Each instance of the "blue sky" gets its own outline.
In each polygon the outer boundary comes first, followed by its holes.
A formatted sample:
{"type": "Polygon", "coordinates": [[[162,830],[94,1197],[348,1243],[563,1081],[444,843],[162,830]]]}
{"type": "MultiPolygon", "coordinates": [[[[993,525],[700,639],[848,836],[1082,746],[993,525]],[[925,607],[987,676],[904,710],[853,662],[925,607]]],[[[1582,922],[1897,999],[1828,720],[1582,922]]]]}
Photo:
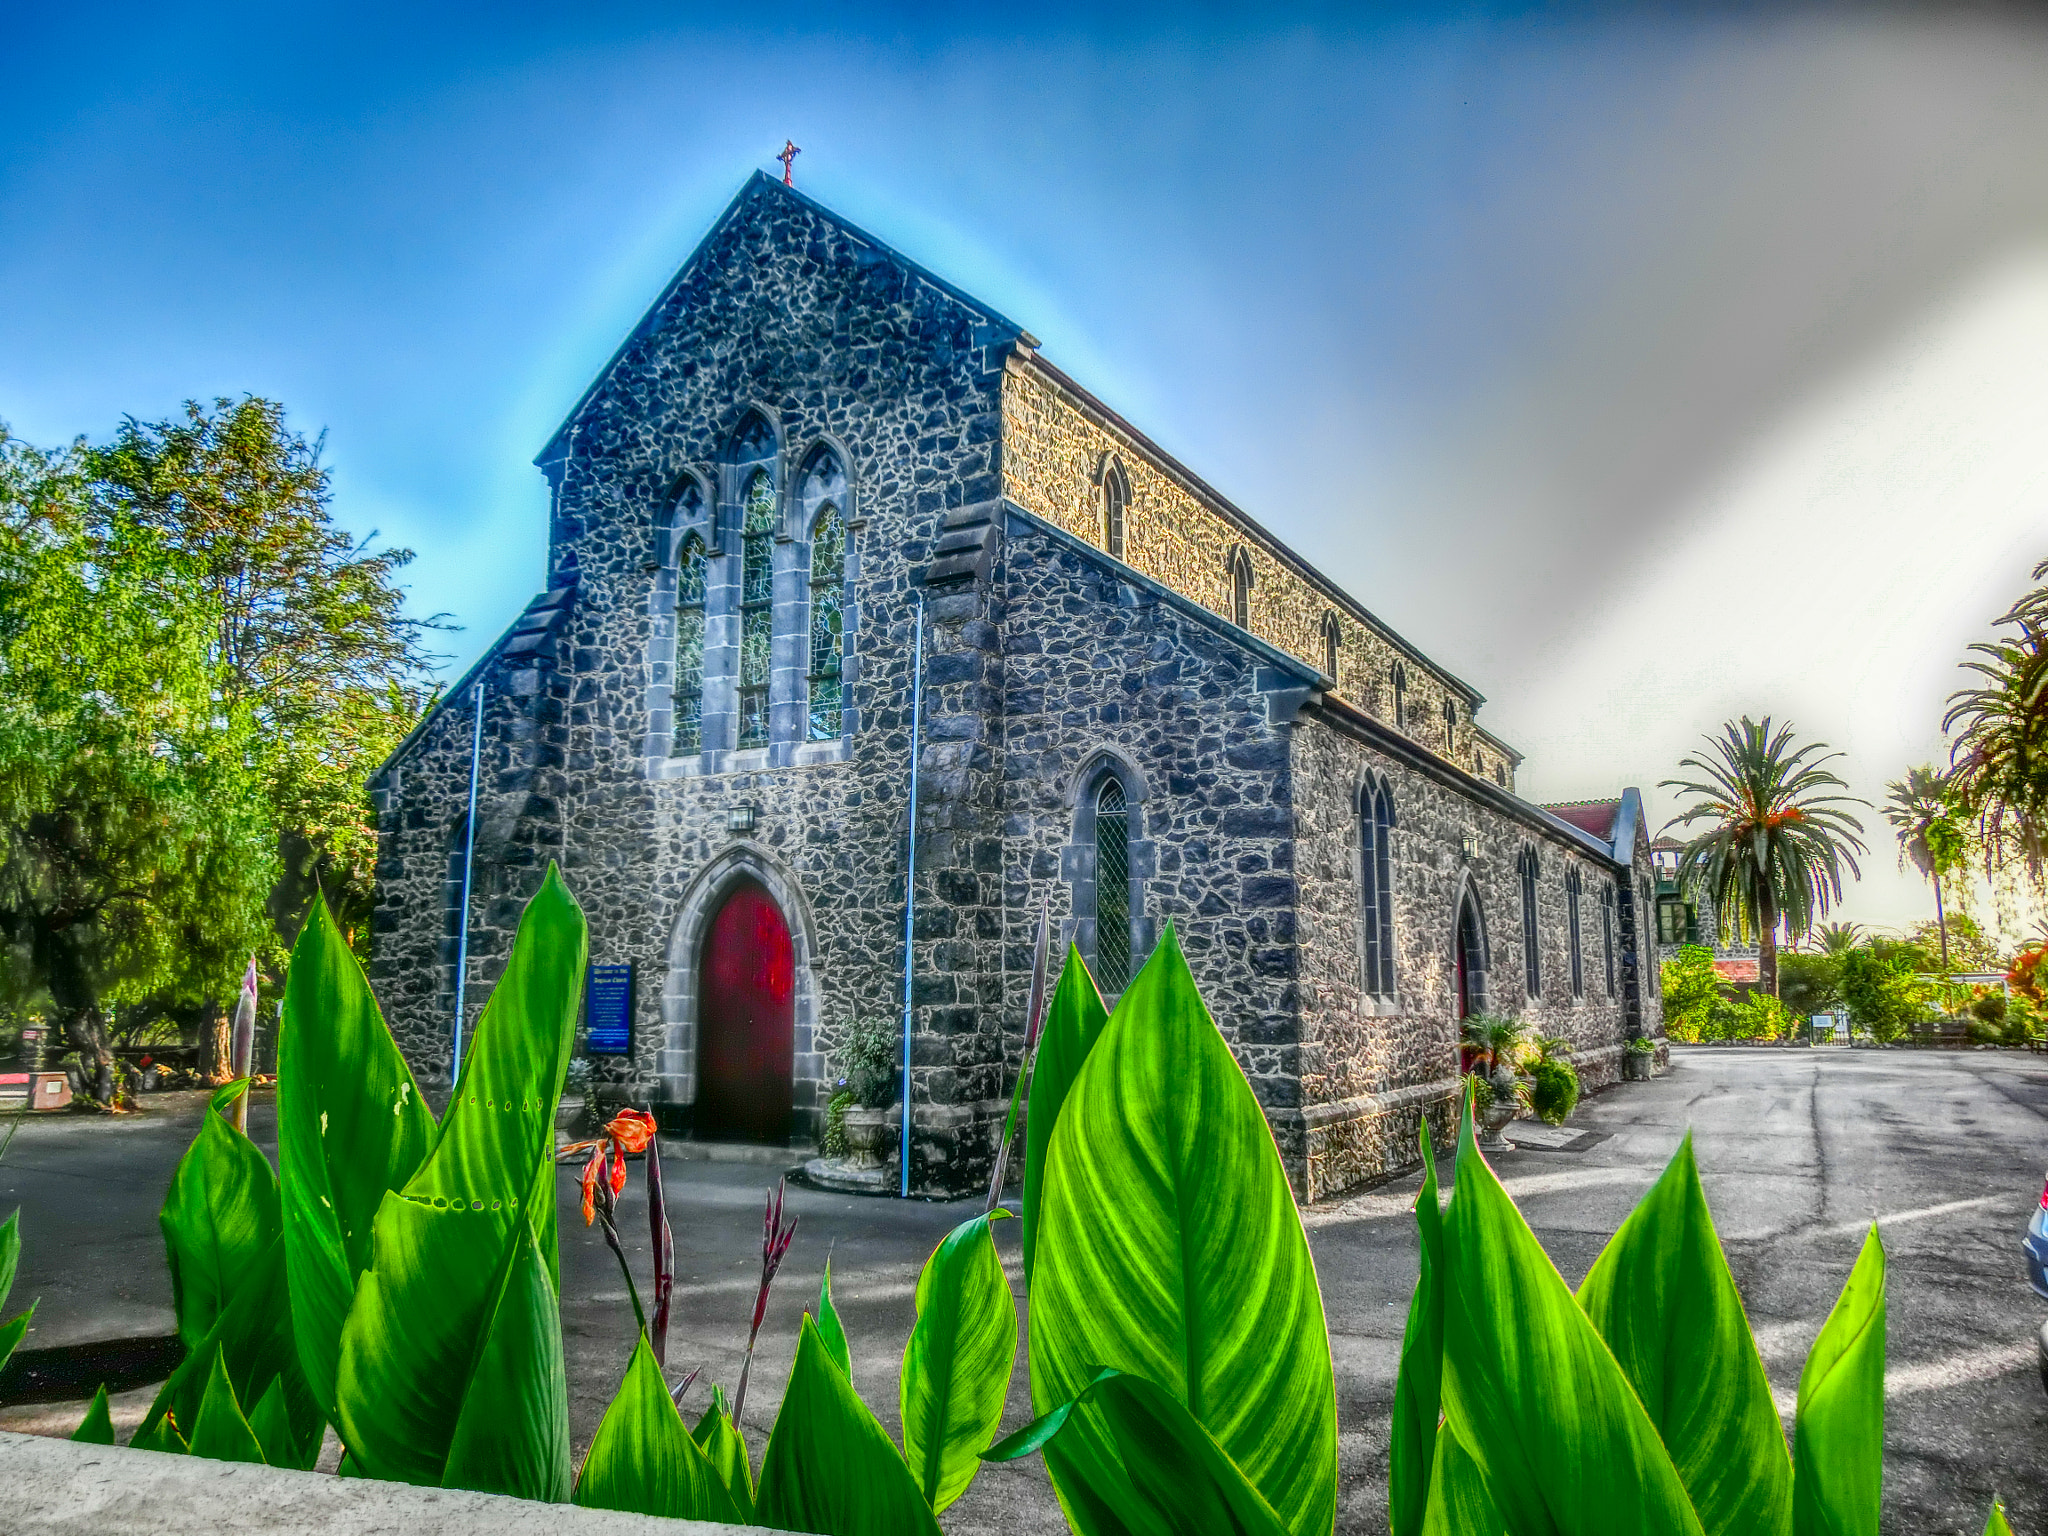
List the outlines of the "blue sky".
{"type": "MultiPolygon", "coordinates": [[[[343,524],[415,548],[414,605],[454,614],[453,669],[501,630],[540,581],[544,498],[530,458],[747,174],[795,138],[798,185],[1031,328],[1048,354],[1491,697],[1483,721],[1529,753],[1522,788],[1542,799],[1654,786],[1702,731],[1737,711],[1773,712],[1845,748],[1861,792],[1934,753],[1955,662],[2048,551],[2048,382],[2048,31],[2020,14],[1540,7],[1271,15],[1171,7],[1104,26],[1078,11],[809,8],[612,7],[452,9],[14,7],[0,39],[0,421],[46,444],[223,392],[273,395],[326,443],[343,524]]],[[[1850,915],[1897,922],[1932,906],[1880,833],[1850,915]]]]}

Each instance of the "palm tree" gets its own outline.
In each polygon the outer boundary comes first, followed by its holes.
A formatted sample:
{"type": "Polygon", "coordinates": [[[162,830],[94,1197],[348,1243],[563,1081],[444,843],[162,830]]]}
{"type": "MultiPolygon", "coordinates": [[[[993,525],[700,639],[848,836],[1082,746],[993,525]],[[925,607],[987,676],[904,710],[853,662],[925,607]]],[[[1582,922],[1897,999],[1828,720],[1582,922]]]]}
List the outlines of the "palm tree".
{"type": "Polygon", "coordinates": [[[1859,946],[1863,939],[1862,926],[1853,922],[1820,924],[1816,930],[1823,954],[1832,959],[1839,960],[1849,952],[1859,946]]]}
{"type": "Polygon", "coordinates": [[[1696,770],[1703,778],[1664,780],[1662,785],[1699,798],[1666,826],[1708,825],[1685,842],[1678,861],[1680,882],[1706,892],[1719,911],[1733,916],[1737,932],[1755,932],[1759,945],[1759,984],[1764,993],[1777,996],[1777,927],[1782,920],[1790,933],[1803,934],[1842,897],[1842,866],[1861,878],[1853,854],[1865,852],[1861,823],[1842,806],[1869,804],[1855,797],[1822,792],[1848,785],[1823,765],[1840,755],[1819,742],[1794,748],[1789,725],[1774,730],[1768,716],[1760,724],[1747,717],[1725,725],[1722,737],[1706,737],[1710,755],[1683,759],[1680,766],[1696,770]]]}
{"type": "Polygon", "coordinates": [[[1943,975],[1951,970],[1942,885],[1943,870],[1953,869],[1964,845],[1964,834],[1956,822],[1946,781],[1932,766],[1910,768],[1904,779],[1887,784],[1889,799],[1882,813],[1897,831],[1901,867],[1909,861],[1933,883],[1943,975]]]}
{"type": "MultiPolygon", "coordinates": [[[[1997,623],[2016,627],[2011,638],[1973,644],[1969,649],[1983,658],[1962,664],[1984,680],[1981,686],[1955,692],[1943,721],[1944,731],[1960,731],[1952,744],[1949,784],[1955,808],[1976,821],[1988,873],[2017,858],[2038,890],[2042,882],[2044,851],[2048,851],[2048,585],[2035,588],[1997,623]]],[[[2048,578],[2048,560],[2032,571],[2037,583],[2048,578]]]]}

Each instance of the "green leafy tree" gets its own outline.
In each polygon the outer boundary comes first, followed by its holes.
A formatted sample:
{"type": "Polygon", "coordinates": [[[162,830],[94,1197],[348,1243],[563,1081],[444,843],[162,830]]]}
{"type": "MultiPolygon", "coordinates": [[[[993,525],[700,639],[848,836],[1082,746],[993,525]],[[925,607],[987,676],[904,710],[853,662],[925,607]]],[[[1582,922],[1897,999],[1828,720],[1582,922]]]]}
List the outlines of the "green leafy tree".
{"type": "Polygon", "coordinates": [[[228,990],[242,957],[263,935],[263,899],[277,873],[248,712],[217,691],[207,648],[214,617],[209,598],[147,527],[90,516],[80,449],[45,455],[0,434],[0,977],[14,1002],[44,1009],[94,1070],[96,1098],[113,1099],[112,1015],[120,1006],[151,998],[191,1001],[228,990]]]}
{"type": "Polygon", "coordinates": [[[1773,730],[1769,716],[1759,723],[1746,716],[1707,740],[1711,753],[1680,762],[1703,777],[1662,781],[1696,800],[1667,825],[1681,827],[1706,824],[1684,844],[1678,865],[1681,882],[1706,891],[1717,909],[1742,933],[1754,933],[1759,946],[1759,979],[1763,991],[1777,994],[1777,930],[1781,920],[1792,935],[1803,934],[1842,897],[1842,868],[1861,878],[1853,854],[1865,851],[1860,821],[1844,807],[1868,803],[1830,790],[1847,788],[1846,782],[1824,765],[1840,755],[1817,742],[1794,747],[1789,725],[1773,730]]]}
{"type": "Polygon", "coordinates": [[[1931,765],[1911,768],[1903,779],[1890,781],[1883,813],[1898,834],[1901,867],[1909,862],[1932,882],[1936,908],[1936,927],[1943,974],[1951,968],[1947,921],[1943,896],[1943,876],[1958,869],[1967,855],[1968,839],[1943,777],[1931,765]]]}
{"type": "Polygon", "coordinates": [[[1951,911],[1942,922],[1924,920],[1912,925],[1906,935],[1907,941],[1933,953],[1939,953],[1942,938],[1947,940],[1947,959],[1954,970],[1973,972],[2004,971],[2005,963],[1998,941],[1984,930],[1972,915],[1963,911],[1951,911]]]}
{"type": "Polygon", "coordinates": [[[1704,945],[1686,945],[1680,947],[1675,958],[1662,964],[1661,975],[1666,1033],[1673,1039],[1695,1043],[1702,1039],[1712,1009],[1719,996],[1720,979],[1714,968],[1712,951],[1704,945]]]}
{"type": "Polygon", "coordinates": [[[1917,980],[1912,960],[1895,946],[1881,952],[1876,946],[1853,950],[1842,962],[1841,991],[1853,1021],[1880,1043],[1891,1043],[1927,1017],[1927,991],[1917,980]]]}
{"type": "MultiPolygon", "coordinates": [[[[1987,873],[1995,877],[2004,869],[2021,869],[2038,892],[2042,885],[2044,840],[2048,835],[2048,584],[2034,589],[1995,623],[2013,630],[2010,635],[1968,647],[1976,658],[1962,664],[1981,681],[1952,695],[1942,728],[1951,733],[1951,770],[1947,781],[1958,813],[1975,824],[1975,841],[1982,852],[1987,873]]],[[[2048,579],[2048,560],[2031,572],[2037,584],[2048,579]]]]}
{"type": "Polygon", "coordinates": [[[1828,952],[1783,954],[1779,960],[1779,997],[1792,1011],[1803,1018],[1830,1011],[1840,1002],[1840,959],[1828,952]]]}

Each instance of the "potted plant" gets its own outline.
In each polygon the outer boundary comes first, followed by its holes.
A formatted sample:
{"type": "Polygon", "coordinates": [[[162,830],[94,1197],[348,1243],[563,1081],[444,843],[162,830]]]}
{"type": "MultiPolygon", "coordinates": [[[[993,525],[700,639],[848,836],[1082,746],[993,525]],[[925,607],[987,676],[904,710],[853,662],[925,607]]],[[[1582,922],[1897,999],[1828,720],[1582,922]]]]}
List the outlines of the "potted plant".
{"type": "Polygon", "coordinates": [[[847,1089],[853,1101],[844,1109],[841,1125],[846,1149],[845,1162],[852,1169],[874,1169],[884,1164],[890,1110],[897,1104],[898,1053],[901,1040],[889,1020],[857,1017],[850,1021],[844,1051],[847,1068],[847,1089]]]}
{"type": "Polygon", "coordinates": [[[1482,1079],[1477,1110],[1481,1118],[1481,1145],[1495,1150],[1507,1146],[1502,1132],[1520,1110],[1524,1089],[1515,1067],[1528,1026],[1524,1020],[1482,1012],[1469,1016],[1462,1024],[1463,1042],[1471,1053],[1470,1073],[1482,1079]]]}
{"type": "Polygon", "coordinates": [[[1650,1037],[1638,1035],[1629,1040],[1622,1056],[1623,1076],[1626,1081],[1648,1081],[1655,1076],[1655,1043],[1650,1037]]]}

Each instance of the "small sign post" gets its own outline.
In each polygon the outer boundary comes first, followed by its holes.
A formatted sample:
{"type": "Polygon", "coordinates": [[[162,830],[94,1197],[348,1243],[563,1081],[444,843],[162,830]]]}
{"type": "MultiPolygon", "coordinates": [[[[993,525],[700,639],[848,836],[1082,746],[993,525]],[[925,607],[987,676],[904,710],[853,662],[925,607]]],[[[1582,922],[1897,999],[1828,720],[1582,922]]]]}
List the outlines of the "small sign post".
{"type": "Polygon", "coordinates": [[[635,969],[630,962],[618,964],[593,964],[589,966],[585,994],[586,1054],[592,1056],[631,1056],[635,969]]]}

